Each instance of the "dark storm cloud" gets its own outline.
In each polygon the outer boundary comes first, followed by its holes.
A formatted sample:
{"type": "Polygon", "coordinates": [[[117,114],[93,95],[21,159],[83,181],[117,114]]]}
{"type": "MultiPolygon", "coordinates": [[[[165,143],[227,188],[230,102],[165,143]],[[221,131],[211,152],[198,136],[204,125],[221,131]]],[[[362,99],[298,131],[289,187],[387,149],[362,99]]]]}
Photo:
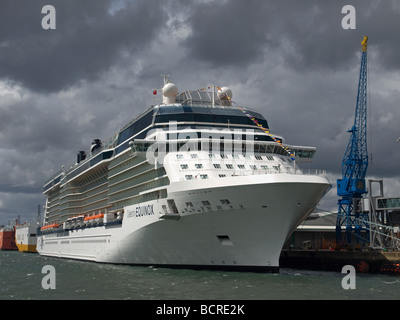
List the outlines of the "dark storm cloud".
{"type": "Polygon", "coordinates": [[[41,185],[27,186],[11,186],[8,184],[0,184],[0,193],[4,192],[9,193],[13,193],[32,194],[36,194],[42,190],[42,186],[41,185]]]}
{"type": "MultiPolygon", "coordinates": [[[[342,1],[326,1],[322,2],[308,1],[311,5],[305,8],[304,16],[308,17],[310,23],[294,23],[294,27],[290,28],[284,35],[294,43],[294,49],[299,53],[299,59],[292,66],[301,69],[312,69],[320,68],[330,71],[335,71],[352,66],[359,58],[360,47],[354,49],[354,39],[357,35],[361,41],[363,35],[368,35],[370,46],[374,49],[377,58],[376,62],[389,70],[400,69],[400,63],[398,57],[400,53],[400,45],[397,41],[396,33],[391,31],[400,29],[400,8],[397,1],[378,1],[354,2],[340,0],[342,1]],[[356,30],[344,30],[338,26],[345,15],[340,12],[344,5],[354,5],[356,12],[356,30]],[[348,58],[351,51],[355,54],[353,60],[348,58]]],[[[291,17],[282,24],[282,29],[291,25],[290,21],[295,21],[295,17],[291,17]]],[[[294,15],[296,11],[289,11],[294,15]]]]}
{"type": "Polygon", "coordinates": [[[380,62],[387,67],[400,67],[399,57],[400,49],[391,32],[400,28],[399,11],[396,1],[373,1],[359,5],[355,3],[357,14],[357,30],[345,32],[340,26],[342,17],[341,8],[349,1],[296,1],[288,0],[276,1],[242,0],[220,1],[168,1],[162,2],[155,0],[119,1],[105,0],[68,1],[56,0],[51,1],[7,0],[2,1],[0,15],[0,78],[20,83],[30,89],[43,92],[55,92],[79,84],[79,80],[95,81],[112,66],[119,63],[122,54],[141,55],[163,29],[167,28],[166,23],[168,16],[185,15],[183,23],[190,27],[192,33],[181,41],[182,48],[188,51],[187,59],[207,62],[213,67],[239,69],[271,57],[273,53],[279,53],[291,68],[302,70],[314,70],[319,68],[331,71],[349,67],[353,62],[345,49],[352,46],[355,34],[367,33],[379,48],[380,62]],[[57,30],[43,30],[41,26],[43,15],[40,10],[47,3],[56,7],[57,30]],[[117,3],[122,3],[122,9],[114,12],[110,9],[117,3]]]}
{"type": "Polygon", "coordinates": [[[48,149],[59,149],[71,147],[74,141],[76,142],[78,133],[70,119],[65,116],[67,107],[55,96],[44,99],[34,95],[29,95],[22,98],[17,98],[6,108],[0,108],[0,133],[8,138],[2,139],[1,148],[11,150],[17,150],[30,157],[39,154],[48,149]]]}
{"type": "Polygon", "coordinates": [[[191,55],[195,58],[209,62],[214,66],[228,67],[233,65],[237,67],[242,67],[260,58],[263,48],[267,41],[267,27],[269,22],[265,14],[270,6],[267,2],[254,0],[246,1],[238,1],[233,1],[210,2],[198,4],[194,3],[190,15],[186,21],[191,25],[192,31],[191,35],[184,41],[184,45],[189,49],[191,55]]]}
{"type": "Polygon", "coordinates": [[[53,1],[8,0],[1,3],[0,20],[0,77],[19,83],[26,87],[36,91],[49,92],[59,91],[77,83],[81,79],[95,80],[104,72],[117,61],[121,54],[125,52],[132,54],[141,52],[150,43],[157,32],[165,22],[165,14],[157,1],[142,0],[125,2],[123,9],[115,12],[111,10],[114,1],[108,0],[65,1],[61,0],[53,1]],[[41,26],[41,20],[45,15],[40,12],[45,4],[52,4],[56,9],[56,30],[44,30],[41,26]]]}
{"type": "Polygon", "coordinates": [[[191,57],[208,63],[214,67],[234,67],[238,68],[259,62],[260,59],[272,57],[271,53],[278,52],[285,59],[285,63],[294,69],[303,71],[320,69],[328,71],[336,71],[350,67],[354,62],[359,48],[353,47],[355,35],[361,39],[364,34],[368,35],[378,48],[380,63],[388,68],[400,68],[400,46],[393,30],[400,29],[399,6],[396,1],[384,1],[352,2],[347,0],[333,1],[315,1],[311,0],[299,1],[288,0],[274,1],[252,1],[233,0],[229,1],[193,3],[192,10],[188,11],[188,17],[185,22],[191,26],[192,33],[181,43],[189,50],[191,57]],[[341,26],[341,22],[345,15],[341,13],[343,6],[351,4],[356,8],[356,30],[344,30],[341,26]],[[352,48],[353,60],[349,59],[349,52],[348,48],[352,48]]]}

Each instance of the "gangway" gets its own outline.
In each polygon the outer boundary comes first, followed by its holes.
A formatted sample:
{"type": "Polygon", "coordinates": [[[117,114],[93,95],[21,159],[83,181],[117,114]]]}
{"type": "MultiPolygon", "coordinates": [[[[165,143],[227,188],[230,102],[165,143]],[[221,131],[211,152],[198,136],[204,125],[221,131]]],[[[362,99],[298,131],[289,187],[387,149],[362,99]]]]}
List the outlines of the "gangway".
{"type": "Polygon", "coordinates": [[[368,180],[368,197],[363,199],[363,212],[369,213],[370,220],[368,229],[370,237],[370,247],[374,249],[395,250],[399,250],[400,248],[400,201],[400,197],[385,197],[383,191],[383,180],[368,180]],[[378,195],[373,196],[372,183],[379,183],[379,190],[378,195]]]}

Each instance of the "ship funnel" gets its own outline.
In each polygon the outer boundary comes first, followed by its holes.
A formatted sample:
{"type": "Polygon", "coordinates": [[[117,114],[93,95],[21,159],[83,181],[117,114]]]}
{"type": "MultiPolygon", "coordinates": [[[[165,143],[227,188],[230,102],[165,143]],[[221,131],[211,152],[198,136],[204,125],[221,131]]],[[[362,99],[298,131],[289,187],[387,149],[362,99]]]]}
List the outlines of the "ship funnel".
{"type": "Polygon", "coordinates": [[[84,151],[79,151],[77,154],[77,162],[78,164],[82,161],[86,159],[86,152],[84,151]]]}
{"type": "Polygon", "coordinates": [[[176,97],[178,93],[178,90],[176,85],[172,83],[166,83],[162,89],[163,95],[163,103],[166,104],[170,104],[175,103],[176,97]]]}

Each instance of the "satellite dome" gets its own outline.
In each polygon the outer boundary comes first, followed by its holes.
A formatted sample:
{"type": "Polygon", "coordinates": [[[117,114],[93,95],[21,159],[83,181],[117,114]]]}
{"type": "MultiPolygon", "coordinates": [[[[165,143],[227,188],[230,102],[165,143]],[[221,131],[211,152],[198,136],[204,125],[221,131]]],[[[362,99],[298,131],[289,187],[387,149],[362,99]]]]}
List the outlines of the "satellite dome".
{"type": "Polygon", "coordinates": [[[229,96],[229,99],[233,98],[232,97],[232,91],[227,87],[223,87],[218,90],[218,97],[222,100],[227,100],[229,96]]]}
{"type": "Polygon", "coordinates": [[[232,90],[227,87],[223,87],[219,89],[217,95],[218,93],[218,97],[223,103],[223,105],[230,105],[230,104],[232,97],[232,90]]]}
{"type": "Polygon", "coordinates": [[[163,95],[163,103],[168,104],[175,103],[175,99],[177,94],[178,94],[178,90],[176,85],[172,83],[166,83],[162,89],[163,95]]]}

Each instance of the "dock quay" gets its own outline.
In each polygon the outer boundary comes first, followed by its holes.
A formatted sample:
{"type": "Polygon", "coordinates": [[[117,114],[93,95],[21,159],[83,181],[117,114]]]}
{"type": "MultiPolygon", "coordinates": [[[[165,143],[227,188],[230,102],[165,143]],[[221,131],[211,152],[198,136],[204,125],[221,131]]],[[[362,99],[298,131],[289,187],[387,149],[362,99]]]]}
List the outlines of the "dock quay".
{"type": "MultiPolygon", "coordinates": [[[[369,243],[363,243],[359,241],[357,248],[357,239],[352,235],[352,246],[344,243],[336,244],[336,230],[337,212],[322,211],[311,215],[298,226],[287,240],[281,252],[280,259],[280,267],[287,268],[309,270],[334,271],[341,272],[344,265],[351,265],[355,267],[358,272],[385,273],[394,273],[400,275],[400,252],[399,248],[400,230],[400,198],[392,198],[376,197],[377,204],[373,206],[381,210],[382,208],[391,209],[386,219],[391,222],[391,226],[383,225],[378,225],[377,231],[371,236],[374,246],[369,243]],[[391,236],[386,235],[380,239],[386,239],[389,241],[376,241],[384,228],[392,230],[391,236]],[[390,243],[390,239],[395,240],[390,243]],[[378,245],[382,245],[379,249],[378,245]]],[[[342,239],[346,239],[346,230],[342,227],[342,239]]],[[[380,194],[383,195],[383,189],[380,194]]],[[[380,187],[382,190],[382,183],[380,187]]]]}
{"type": "Polygon", "coordinates": [[[290,249],[283,249],[280,256],[280,267],[285,268],[302,269],[328,271],[338,271],[340,272],[345,265],[351,265],[355,267],[358,272],[383,273],[395,273],[400,275],[400,252],[396,251],[376,251],[338,250],[312,250],[290,249]]]}

